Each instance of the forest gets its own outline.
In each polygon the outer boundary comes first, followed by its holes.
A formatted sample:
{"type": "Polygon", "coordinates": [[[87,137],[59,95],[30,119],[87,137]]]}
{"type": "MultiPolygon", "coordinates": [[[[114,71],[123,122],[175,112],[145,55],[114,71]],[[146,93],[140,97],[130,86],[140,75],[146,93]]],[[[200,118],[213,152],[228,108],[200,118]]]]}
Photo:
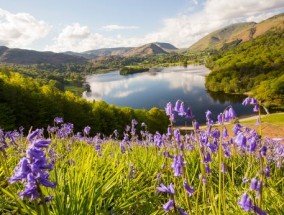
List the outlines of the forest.
{"type": "Polygon", "coordinates": [[[212,54],[206,66],[213,71],[206,77],[206,86],[208,90],[216,92],[221,91],[227,93],[245,93],[252,94],[267,107],[284,107],[284,30],[278,30],[270,31],[270,32],[250,41],[242,43],[229,44],[224,48],[219,51],[212,54]]]}
{"type": "Polygon", "coordinates": [[[28,129],[32,126],[37,127],[45,127],[49,125],[53,125],[53,119],[56,117],[63,117],[65,121],[76,125],[75,131],[81,131],[87,125],[91,126],[94,133],[102,133],[109,135],[116,129],[120,132],[122,132],[126,123],[130,123],[133,118],[145,123],[148,130],[153,132],[158,131],[165,131],[168,125],[168,120],[163,110],[157,108],[153,108],[148,111],[144,109],[139,110],[135,110],[128,107],[118,107],[108,104],[103,101],[97,101],[89,102],[69,91],[61,91],[55,87],[52,81],[46,84],[41,83],[30,77],[26,77],[16,72],[6,69],[2,69],[0,75],[0,122],[1,128],[8,130],[12,130],[21,126],[28,129]],[[155,120],[159,117],[159,121],[155,120]]]}

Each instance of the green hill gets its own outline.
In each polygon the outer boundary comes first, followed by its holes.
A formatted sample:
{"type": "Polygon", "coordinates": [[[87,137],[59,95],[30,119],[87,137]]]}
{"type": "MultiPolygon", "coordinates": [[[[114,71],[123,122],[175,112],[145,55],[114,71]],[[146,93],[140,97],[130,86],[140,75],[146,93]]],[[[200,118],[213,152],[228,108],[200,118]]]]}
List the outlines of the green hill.
{"type": "Polygon", "coordinates": [[[215,53],[207,63],[207,65],[212,71],[206,78],[206,87],[211,91],[222,91],[226,93],[250,93],[259,99],[264,104],[269,107],[276,105],[278,107],[284,107],[284,29],[279,30],[270,31],[250,41],[242,43],[238,45],[225,48],[215,53]]]}
{"type": "Polygon", "coordinates": [[[218,49],[222,48],[226,43],[231,43],[235,41],[244,42],[251,40],[266,33],[268,31],[275,28],[280,29],[284,29],[284,13],[277,15],[263,21],[259,23],[252,22],[244,23],[238,23],[230,25],[218,30],[211,33],[201,39],[187,49],[191,52],[195,52],[207,50],[218,49]]]}
{"type": "Polygon", "coordinates": [[[157,108],[153,108],[149,111],[143,110],[135,110],[127,107],[120,108],[113,105],[109,105],[103,101],[97,101],[89,102],[82,98],[76,96],[69,91],[63,92],[60,91],[52,85],[43,85],[31,78],[24,77],[18,73],[4,69],[0,69],[0,129],[11,130],[21,127],[28,129],[32,126],[39,128],[42,127],[47,127],[47,125],[53,125],[53,120],[56,116],[63,117],[66,122],[70,122],[76,125],[75,130],[80,132],[87,124],[92,128],[92,133],[103,133],[107,135],[111,134],[116,129],[122,134],[126,124],[129,124],[133,118],[140,122],[146,122],[148,130],[152,132],[158,131],[165,132],[168,125],[168,118],[163,110],[157,108]]]}

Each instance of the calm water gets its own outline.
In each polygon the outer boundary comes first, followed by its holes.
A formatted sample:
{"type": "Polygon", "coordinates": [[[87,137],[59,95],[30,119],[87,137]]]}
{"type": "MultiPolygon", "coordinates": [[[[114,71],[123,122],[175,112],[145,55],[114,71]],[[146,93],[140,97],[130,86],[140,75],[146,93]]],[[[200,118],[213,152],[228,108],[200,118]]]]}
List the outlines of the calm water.
{"type": "MultiPolygon", "coordinates": [[[[174,104],[177,99],[180,99],[185,102],[186,106],[191,106],[195,118],[201,123],[205,123],[205,111],[211,110],[215,118],[221,112],[228,106],[232,105],[238,116],[248,115],[252,114],[252,108],[242,106],[241,103],[244,97],[242,96],[230,95],[230,96],[218,93],[211,93],[207,92],[204,85],[205,77],[210,71],[203,66],[190,66],[186,68],[180,67],[173,67],[165,68],[157,72],[154,71],[125,76],[119,75],[119,71],[115,71],[103,74],[87,76],[86,81],[90,84],[92,92],[83,94],[85,99],[92,100],[103,100],[110,104],[114,104],[118,106],[127,106],[140,109],[144,108],[148,110],[153,107],[157,107],[163,109],[170,100],[174,104]]],[[[180,120],[178,124],[181,124],[180,120]]]]}

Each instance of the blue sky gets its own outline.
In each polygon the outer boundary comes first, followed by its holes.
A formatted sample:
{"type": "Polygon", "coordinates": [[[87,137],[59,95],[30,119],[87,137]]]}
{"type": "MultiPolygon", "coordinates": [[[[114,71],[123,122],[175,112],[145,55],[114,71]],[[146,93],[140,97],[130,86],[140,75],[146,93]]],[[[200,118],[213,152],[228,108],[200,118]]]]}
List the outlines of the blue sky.
{"type": "Polygon", "coordinates": [[[156,41],[163,42],[168,42],[180,48],[188,47],[207,34],[217,29],[233,23],[240,22],[254,21],[257,22],[279,13],[284,12],[284,0],[236,0],[232,1],[224,0],[114,0],[50,0],[46,1],[32,0],[0,0],[0,45],[44,51],[54,51],[58,52],[65,51],[83,51],[108,47],[133,46],[137,46],[156,41]]]}

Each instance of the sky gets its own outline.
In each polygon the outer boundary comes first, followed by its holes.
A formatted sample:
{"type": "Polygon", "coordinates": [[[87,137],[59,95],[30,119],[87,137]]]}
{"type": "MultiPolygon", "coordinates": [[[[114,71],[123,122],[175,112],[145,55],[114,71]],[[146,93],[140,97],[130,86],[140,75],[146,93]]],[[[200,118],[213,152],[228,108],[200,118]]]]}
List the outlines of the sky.
{"type": "Polygon", "coordinates": [[[10,48],[19,48],[36,50],[41,51],[51,51],[58,52],[71,51],[80,52],[102,48],[123,47],[133,47],[153,42],[168,42],[179,48],[186,48],[213,31],[231,24],[241,22],[259,22],[272,16],[284,12],[284,0],[79,0],[0,0],[0,45],[6,46],[10,48]]]}

